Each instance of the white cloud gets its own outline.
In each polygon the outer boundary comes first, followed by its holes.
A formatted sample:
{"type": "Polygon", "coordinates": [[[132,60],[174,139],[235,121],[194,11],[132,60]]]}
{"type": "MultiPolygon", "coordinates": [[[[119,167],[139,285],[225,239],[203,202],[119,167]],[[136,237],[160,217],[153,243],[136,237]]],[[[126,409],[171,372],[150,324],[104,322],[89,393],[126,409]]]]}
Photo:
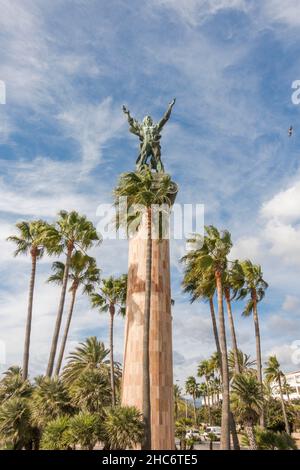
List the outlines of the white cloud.
{"type": "Polygon", "coordinates": [[[261,211],[262,216],[267,219],[276,221],[281,222],[292,223],[300,221],[300,181],[296,181],[293,185],[288,188],[281,191],[271,198],[272,199],[263,204],[261,211]]]}
{"type": "Polygon", "coordinates": [[[299,313],[300,309],[300,298],[292,295],[286,295],[284,300],[282,308],[286,311],[288,312],[299,313]]]}
{"type": "Polygon", "coordinates": [[[190,26],[194,26],[208,16],[213,15],[224,9],[236,9],[246,11],[247,9],[247,4],[245,0],[155,0],[156,5],[174,10],[179,17],[190,26]]]}
{"type": "Polygon", "coordinates": [[[99,105],[85,104],[79,104],[75,105],[69,110],[64,111],[57,116],[65,129],[66,135],[79,143],[81,149],[82,163],[82,174],[84,174],[92,169],[95,165],[101,161],[101,151],[104,145],[119,132],[120,127],[124,125],[124,118],[119,107],[113,106],[112,99],[108,97],[102,101],[99,105]]]}
{"type": "Polygon", "coordinates": [[[296,27],[300,25],[299,6],[299,0],[285,0],[284,2],[281,0],[267,0],[263,2],[263,9],[265,13],[269,18],[273,22],[281,22],[293,27],[296,27]]]}

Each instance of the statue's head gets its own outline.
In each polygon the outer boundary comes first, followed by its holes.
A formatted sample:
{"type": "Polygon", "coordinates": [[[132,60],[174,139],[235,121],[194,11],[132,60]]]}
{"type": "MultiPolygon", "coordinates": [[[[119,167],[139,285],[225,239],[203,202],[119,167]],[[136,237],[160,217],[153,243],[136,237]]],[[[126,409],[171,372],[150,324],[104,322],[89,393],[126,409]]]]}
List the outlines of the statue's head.
{"type": "Polygon", "coordinates": [[[148,115],[144,117],[143,122],[144,125],[151,126],[153,124],[153,120],[152,120],[151,116],[148,115]]]}

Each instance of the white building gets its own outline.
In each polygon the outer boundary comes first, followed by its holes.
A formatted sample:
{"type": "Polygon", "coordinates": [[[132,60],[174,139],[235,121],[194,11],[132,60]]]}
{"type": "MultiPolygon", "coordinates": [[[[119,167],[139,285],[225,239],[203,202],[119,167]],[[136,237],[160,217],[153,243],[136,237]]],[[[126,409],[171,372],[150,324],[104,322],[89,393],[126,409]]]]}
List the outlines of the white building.
{"type": "MultiPolygon", "coordinates": [[[[285,374],[286,381],[289,386],[293,388],[293,392],[289,393],[289,397],[292,401],[292,399],[300,399],[300,369],[299,371],[293,372],[292,372],[285,374]]],[[[279,393],[278,386],[274,385],[273,388],[273,392],[275,397],[279,397],[279,393]]],[[[288,396],[284,393],[284,399],[287,400],[288,396]]]]}

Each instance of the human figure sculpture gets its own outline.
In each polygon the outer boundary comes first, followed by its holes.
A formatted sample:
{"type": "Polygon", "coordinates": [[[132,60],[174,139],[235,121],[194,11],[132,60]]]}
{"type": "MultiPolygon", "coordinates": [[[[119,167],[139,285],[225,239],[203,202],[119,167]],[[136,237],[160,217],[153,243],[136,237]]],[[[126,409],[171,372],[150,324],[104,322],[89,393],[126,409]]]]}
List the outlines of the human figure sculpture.
{"type": "Polygon", "coordinates": [[[159,122],[155,124],[149,115],[145,116],[141,124],[130,115],[130,111],[123,105],[123,111],[127,116],[128,122],[130,126],[130,132],[138,136],[140,140],[140,152],[136,161],[136,168],[138,172],[146,165],[148,165],[148,159],[150,159],[150,169],[160,173],[164,173],[164,167],[161,158],[161,147],[160,142],[161,136],[160,134],[163,127],[169,119],[173,107],[175,103],[176,99],[174,98],[168,107],[167,111],[159,122]]]}

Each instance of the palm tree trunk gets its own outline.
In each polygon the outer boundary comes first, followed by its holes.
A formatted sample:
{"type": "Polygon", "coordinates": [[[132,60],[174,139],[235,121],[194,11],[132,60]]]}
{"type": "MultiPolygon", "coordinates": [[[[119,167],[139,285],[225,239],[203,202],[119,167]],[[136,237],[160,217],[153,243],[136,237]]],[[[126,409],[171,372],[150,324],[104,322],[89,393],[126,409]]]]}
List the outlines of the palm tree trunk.
{"type": "MultiPolygon", "coordinates": [[[[212,296],[209,300],[210,304],[210,308],[211,316],[216,347],[219,359],[221,375],[221,381],[222,379],[222,357],[219,339],[216,320],[213,301],[213,300],[212,296]]],[[[232,437],[233,445],[234,450],[240,450],[240,447],[237,434],[235,420],[232,412],[230,410],[230,429],[232,437]]],[[[220,400],[219,397],[219,392],[217,395],[217,399],[218,405],[220,400]]]]}
{"type": "Polygon", "coordinates": [[[230,328],[232,345],[233,352],[234,356],[235,372],[237,374],[241,373],[240,372],[239,358],[238,349],[236,335],[233,317],[231,305],[230,294],[230,289],[226,287],[225,291],[225,295],[227,310],[230,328]]]}
{"type": "Polygon", "coordinates": [[[221,363],[222,358],[220,345],[217,327],[217,325],[214,307],[213,299],[214,298],[210,297],[209,302],[210,306],[211,320],[212,320],[213,332],[216,346],[217,352],[219,359],[220,365],[220,369],[222,368],[221,363]]]}
{"type": "Polygon", "coordinates": [[[196,407],[195,398],[193,395],[193,403],[194,413],[194,417],[195,425],[197,424],[197,420],[196,407]]]}
{"type": "Polygon", "coordinates": [[[279,375],[278,384],[279,382],[279,387],[281,402],[283,414],[285,425],[286,433],[289,434],[290,434],[290,430],[288,421],[287,416],[285,404],[283,396],[281,379],[279,375]]]}
{"type": "Polygon", "coordinates": [[[215,274],[217,291],[218,303],[219,325],[219,332],[220,342],[222,361],[222,409],[221,432],[221,450],[230,450],[230,418],[229,395],[229,381],[228,358],[227,353],[226,334],[224,317],[223,302],[223,292],[222,285],[221,272],[217,270],[215,274]]]}
{"type": "Polygon", "coordinates": [[[114,366],[114,353],[113,348],[114,344],[113,337],[114,317],[115,313],[115,306],[116,305],[112,304],[109,306],[110,318],[110,371],[111,381],[112,401],[112,406],[115,406],[116,402],[115,393],[115,387],[114,366]]]}
{"type": "Polygon", "coordinates": [[[208,419],[210,426],[211,424],[211,407],[210,400],[211,394],[208,380],[206,379],[207,392],[208,396],[208,419]]]}
{"type": "Polygon", "coordinates": [[[253,424],[252,422],[246,422],[245,425],[245,430],[248,438],[250,451],[251,450],[257,450],[257,446],[254,433],[253,424]]]}
{"type": "Polygon", "coordinates": [[[145,290],[144,326],[143,331],[143,406],[143,413],[145,425],[144,440],[142,447],[143,450],[151,450],[151,414],[150,391],[150,372],[149,368],[150,364],[149,356],[150,324],[151,296],[152,257],[152,235],[151,231],[152,223],[152,210],[150,206],[147,210],[147,235],[146,258],[146,267],[145,290]]]}
{"type": "MultiPolygon", "coordinates": [[[[253,309],[253,317],[255,330],[256,348],[257,371],[257,377],[263,391],[262,367],[261,349],[260,334],[258,314],[257,307],[257,300],[256,291],[252,291],[253,309]]],[[[265,426],[264,409],[262,409],[262,412],[260,416],[260,426],[264,428],[265,426]]]]}
{"type": "Polygon", "coordinates": [[[53,372],[54,363],[56,354],[59,335],[61,324],[64,306],[67,287],[69,271],[71,257],[73,249],[73,246],[70,245],[68,248],[65,266],[61,294],[57,315],[56,320],[55,327],[53,335],[51,347],[47,369],[46,374],[47,377],[51,377],[53,372]]]}
{"type": "Polygon", "coordinates": [[[73,313],[75,301],[76,296],[77,288],[72,289],[72,295],[71,302],[66,323],[63,337],[59,354],[56,367],[55,373],[58,377],[60,371],[63,359],[66,344],[70,326],[71,321],[73,313]]]}
{"type": "Polygon", "coordinates": [[[24,380],[26,380],[28,376],[29,358],[30,346],[31,326],[32,322],[33,300],[35,281],[36,270],[37,256],[37,251],[33,248],[31,252],[31,263],[32,261],[31,273],[29,289],[29,293],[28,308],[26,324],[25,337],[23,357],[23,370],[22,375],[24,380]]]}

